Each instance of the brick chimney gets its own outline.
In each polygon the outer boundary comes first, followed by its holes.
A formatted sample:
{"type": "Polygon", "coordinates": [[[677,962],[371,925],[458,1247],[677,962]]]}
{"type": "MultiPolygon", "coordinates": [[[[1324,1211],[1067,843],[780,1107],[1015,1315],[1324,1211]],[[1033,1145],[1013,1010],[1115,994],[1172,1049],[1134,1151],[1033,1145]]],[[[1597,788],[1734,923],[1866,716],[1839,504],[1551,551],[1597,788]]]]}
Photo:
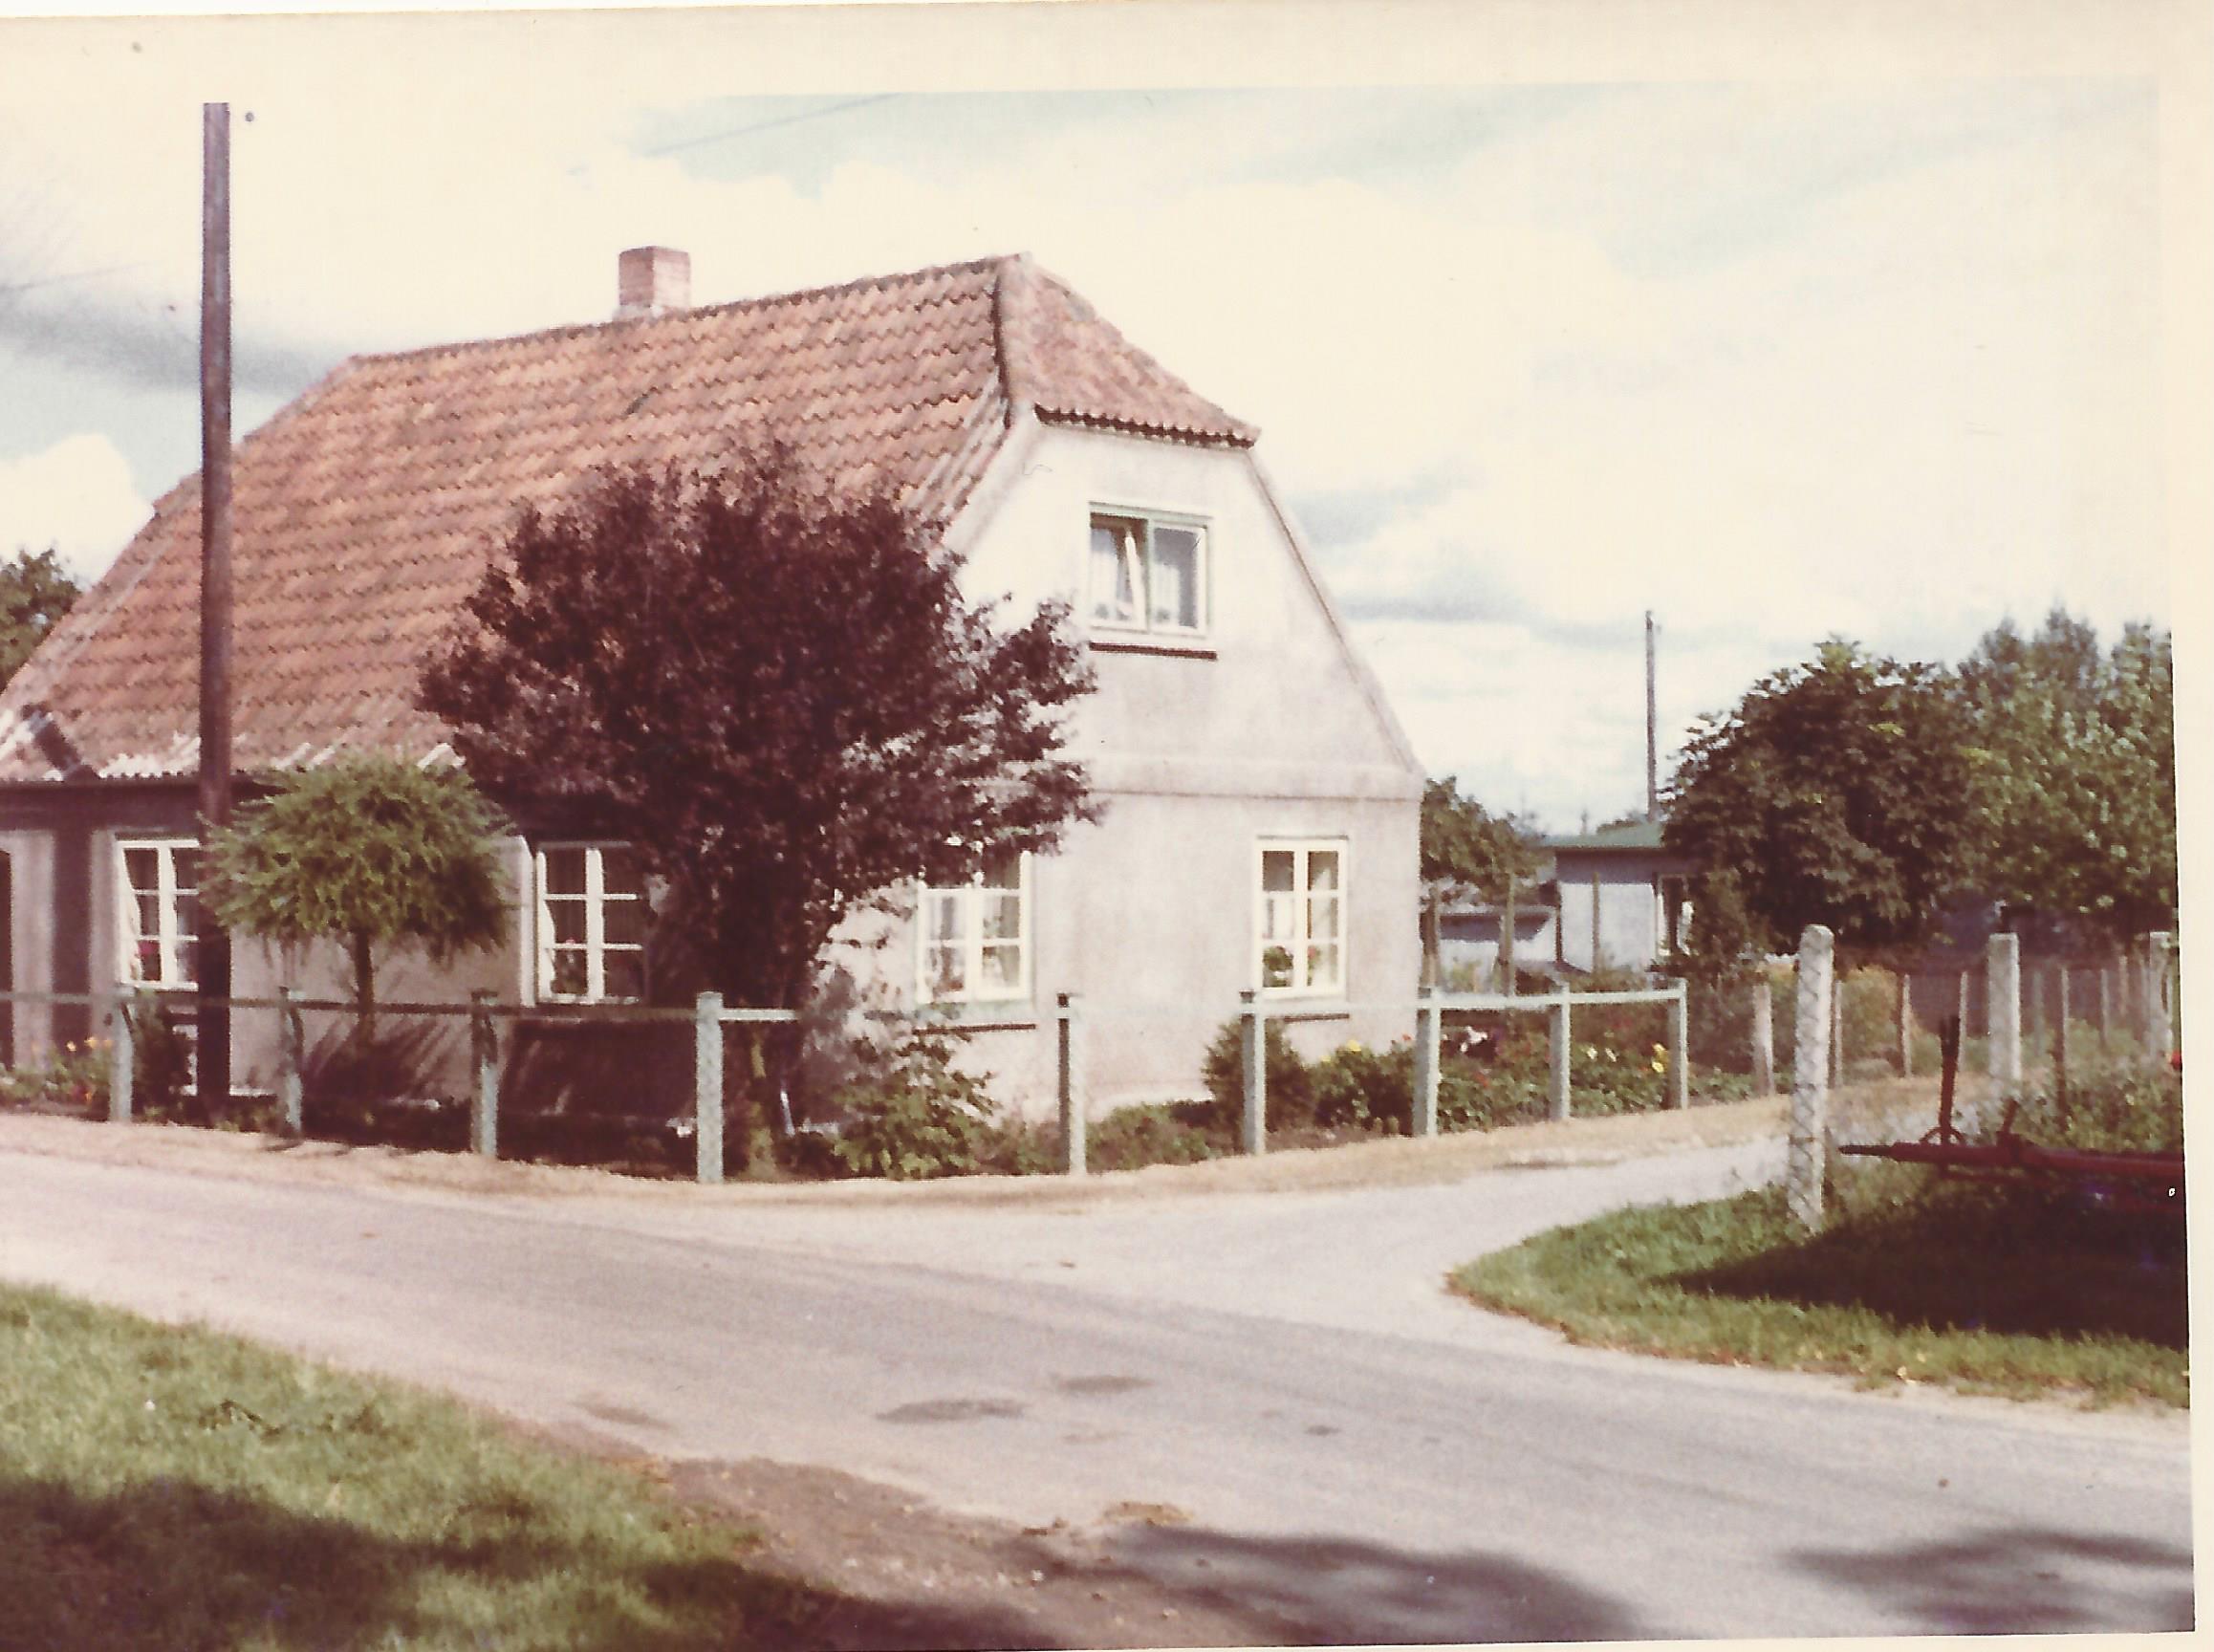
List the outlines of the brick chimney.
{"type": "Polygon", "coordinates": [[[618,319],[659,315],[689,307],[690,266],[688,252],[664,247],[645,247],[624,250],[619,256],[619,302],[616,314],[618,319]]]}

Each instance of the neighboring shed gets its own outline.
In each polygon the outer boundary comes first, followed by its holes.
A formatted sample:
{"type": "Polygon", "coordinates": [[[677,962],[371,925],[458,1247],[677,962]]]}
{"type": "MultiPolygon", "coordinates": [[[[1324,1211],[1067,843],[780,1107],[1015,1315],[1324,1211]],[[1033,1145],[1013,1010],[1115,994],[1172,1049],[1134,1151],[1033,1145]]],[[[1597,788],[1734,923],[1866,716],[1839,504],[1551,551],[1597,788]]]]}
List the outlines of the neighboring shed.
{"type": "Polygon", "coordinates": [[[1680,946],[1688,913],[1687,883],[1691,862],[1662,848],[1662,823],[1656,820],[1609,825],[1591,833],[1549,838],[1544,846],[1552,857],[1553,931],[1550,939],[1552,959],[1560,967],[1587,971],[1596,968],[1650,969],[1680,946]]]}

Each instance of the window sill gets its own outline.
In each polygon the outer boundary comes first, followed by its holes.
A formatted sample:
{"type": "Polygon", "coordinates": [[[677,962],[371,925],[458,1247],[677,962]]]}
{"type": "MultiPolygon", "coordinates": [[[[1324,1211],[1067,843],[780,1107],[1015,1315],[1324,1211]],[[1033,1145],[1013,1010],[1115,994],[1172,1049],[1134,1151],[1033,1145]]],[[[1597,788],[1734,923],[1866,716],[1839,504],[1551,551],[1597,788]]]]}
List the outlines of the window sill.
{"type": "Polygon", "coordinates": [[[1140,637],[1104,637],[1094,635],[1088,639],[1090,648],[1096,652],[1140,654],[1159,657],[1213,660],[1218,658],[1217,650],[1205,641],[1158,639],[1140,637]]]}
{"type": "Polygon", "coordinates": [[[1256,1007],[1271,1021],[1335,1021],[1351,1019],[1351,1011],[1343,1002],[1301,996],[1263,997],[1256,1000],[1256,1007]]]}
{"type": "Polygon", "coordinates": [[[922,1006],[924,1015],[935,1014],[938,1018],[925,1023],[927,1029],[958,1035],[989,1032],[1031,1032],[1042,1024],[1035,1011],[1026,1004],[1011,1000],[1004,1010],[997,1010],[988,1003],[971,1004],[955,1001],[942,1001],[922,1006]]]}

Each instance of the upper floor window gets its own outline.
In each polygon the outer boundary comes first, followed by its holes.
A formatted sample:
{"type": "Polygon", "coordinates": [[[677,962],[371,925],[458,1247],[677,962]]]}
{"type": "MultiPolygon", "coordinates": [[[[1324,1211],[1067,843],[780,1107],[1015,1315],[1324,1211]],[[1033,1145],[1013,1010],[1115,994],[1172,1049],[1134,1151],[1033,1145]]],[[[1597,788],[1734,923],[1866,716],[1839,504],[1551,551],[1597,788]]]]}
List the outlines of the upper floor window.
{"type": "Polygon", "coordinates": [[[1177,635],[1201,635],[1207,627],[1207,530],[1204,524],[1188,519],[1096,511],[1091,515],[1087,611],[1093,624],[1177,635]]]}
{"type": "Polygon", "coordinates": [[[1335,993],[1344,989],[1343,926],[1346,846],[1343,839],[1306,841],[1269,841],[1260,845],[1255,936],[1257,977],[1263,993],[1288,995],[1335,993]]]}
{"type": "Polygon", "coordinates": [[[200,846],[189,838],[125,840],[119,843],[122,888],[123,976],[127,981],[159,989],[189,989],[196,984],[199,910],[197,900],[200,846]]]}
{"type": "Polygon", "coordinates": [[[922,1001],[938,1003],[1005,1001],[1028,998],[1030,991],[1029,902],[1030,856],[1009,853],[992,857],[972,881],[964,885],[925,888],[921,896],[919,986],[922,1001]]]}
{"type": "Polygon", "coordinates": [[[611,843],[549,843],[537,849],[536,989],[540,1000],[555,1002],[619,1002],[642,1000],[645,993],[645,938],[648,911],[642,870],[636,855],[627,845],[611,843]]]}

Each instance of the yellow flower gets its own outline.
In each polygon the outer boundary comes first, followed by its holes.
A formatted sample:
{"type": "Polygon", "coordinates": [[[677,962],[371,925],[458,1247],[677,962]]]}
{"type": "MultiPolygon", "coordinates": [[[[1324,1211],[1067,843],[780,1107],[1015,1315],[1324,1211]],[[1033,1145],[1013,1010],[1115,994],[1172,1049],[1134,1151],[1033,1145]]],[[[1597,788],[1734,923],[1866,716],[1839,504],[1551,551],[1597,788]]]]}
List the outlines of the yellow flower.
{"type": "Polygon", "coordinates": [[[1652,1053],[1656,1056],[1664,1058],[1667,1054],[1665,1044],[1656,1043],[1652,1047],[1652,1053]]]}
{"type": "Polygon", "coordinates": [[[1598,1052],[1596,1045],[1587,1044],[1584,1052],[1587,1059],[1597,1059],[1598,1052]]]}
{"type": "Polygon", "coordinates": [[[1348,1040],[1341,1047],[1341,1053],[1348,1054],[1358,1054],[1362,1052],[1363,1046],[1357,1040],[1348,1040]]]}
{"type": "Polygon", "coordinates": [[[1668,1068],[1664,1057],[1655,1057],[1650,1064],[1652,1071],[1658,1074],[1664,1074],[1668,1068]]]}

